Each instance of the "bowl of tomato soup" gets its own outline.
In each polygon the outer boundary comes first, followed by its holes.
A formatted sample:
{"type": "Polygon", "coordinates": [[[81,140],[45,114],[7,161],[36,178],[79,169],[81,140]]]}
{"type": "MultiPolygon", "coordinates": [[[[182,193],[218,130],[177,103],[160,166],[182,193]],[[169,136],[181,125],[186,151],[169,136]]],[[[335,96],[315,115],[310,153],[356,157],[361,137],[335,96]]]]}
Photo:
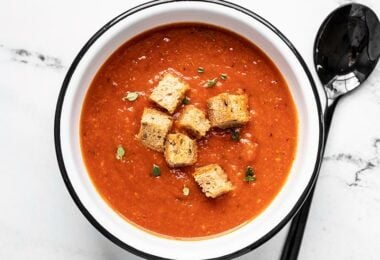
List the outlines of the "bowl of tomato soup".
{"type": "Polygon", "coordinates": [[[86,218],[102,233],[116,244],[140,256],[176,259],[232,258],[255,248],[270,238],[288,222],[303,202],[315,179],[319,165],[323,131],[321,107],[316,88],[304,62],[292,44],[271,24],[253,12],[231,3],[219,1],[155,1],[139,6],[121,14],[102,27],[82,48],[70,67],[62,86],[57,105],[55,121],[55,142],[58,161],[64,181],[73,199],[86,218]]]}

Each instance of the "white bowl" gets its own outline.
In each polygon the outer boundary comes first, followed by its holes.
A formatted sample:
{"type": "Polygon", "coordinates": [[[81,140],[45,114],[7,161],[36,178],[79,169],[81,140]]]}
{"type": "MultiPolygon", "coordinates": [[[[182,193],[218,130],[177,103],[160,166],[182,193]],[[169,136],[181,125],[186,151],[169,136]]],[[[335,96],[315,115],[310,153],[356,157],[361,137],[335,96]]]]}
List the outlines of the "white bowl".
{"type": "Polygon", "coordinates": [[[75,59],[66,76],[58,100],[55,122],[55,140],[57,156],[63,178],[71,195],[81,211],[96,228],[112,241],[124,248],[140,256],[182,259],[230,258],[247,252],[260,245],[281,229],[298,210],[317,177],[322,147],[323,128],[321,106],[317,95],[317,91],[305,63],[290,42],[274,27],[255,13],[231,3],[220,1],[154,1],[134,8],[116,17],[99,30],[86,44],[75,59]],[[100,67],[115,50],[128,40],[141,33],[158,26],[177,22],[199,22],[219,26],[235,32],[250,40],[268,55],[281,71],[288,84],[297,108],[299,117],[299,137],[296,157],[285,185],[267,208],[255,219],[235,230],[209,239],[190,241],[175,240],[154,235],[140,229],[124,220],[121,216],[114,212],[97,192],[90,179],[82,159],[79,136],[80,115],[86,92],[94,76],[100,67]]]}

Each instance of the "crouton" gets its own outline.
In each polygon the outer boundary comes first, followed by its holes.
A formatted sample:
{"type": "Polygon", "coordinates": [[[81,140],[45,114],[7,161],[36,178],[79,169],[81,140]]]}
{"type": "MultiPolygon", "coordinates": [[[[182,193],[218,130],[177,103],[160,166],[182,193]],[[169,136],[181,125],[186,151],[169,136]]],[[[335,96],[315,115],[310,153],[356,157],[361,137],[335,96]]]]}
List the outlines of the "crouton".
{"type": "Polygon", "coordinates": [[[170,167],[180,167],[193,165],[197,159],[197,147],[196,142],[186,135],[179,133],[169,134],[166,139],[165,145],[165,149],[164,153],[166,161],[170,167]]]}
{"type": "Polygon", "coordinates": [[[209,119],[212,126],[224,129],[229,128],[241,126],[249,121],[248,98],[246,94],[237,95],[235,94],[222,93],[207,100],[207,102],[209,119]]]}
{"type": "Polygon", "coordinates": [[[209,129],[210,127],[210,123],[208,119],[206,118],[205,113],[201,110],[192,105],[187,105],[181,114],[178,120],[178,126],[187,130],[190,134],[199,139],[200,138],[206,135],[206,133],[209,129]]]}
{"type": "Polygon", "coordinates": [[[218,164],[209,164],[211,165],[204,166],[196,169],[193,175],[195,180],[201,188],[206,197],[216,198],[217,197],[232,190],[233,190],[233,184],[228,180],[227,175],[223,170],[218,164]]]}
{"type": "Polygon", "coordinates": [[[178,105],[181,103],[185,95],[186,90],[189,88],[188,84],[184,82],[177,77],[169,73],[168,72],[153,90],[149,98],[161,107],[165,109],[171,114],[173,114],[178,105]]]}
{"type": "Polygon", "coordinates": [[[163,152],[164,150],[164,145],[165,139],[168,133],[172,126],[172,118],[169,116],[161,112],[151,108],[145,108],[142,116],[140,129],[137,137],[141,142],[145,146],[156,151],[163,152]]]}

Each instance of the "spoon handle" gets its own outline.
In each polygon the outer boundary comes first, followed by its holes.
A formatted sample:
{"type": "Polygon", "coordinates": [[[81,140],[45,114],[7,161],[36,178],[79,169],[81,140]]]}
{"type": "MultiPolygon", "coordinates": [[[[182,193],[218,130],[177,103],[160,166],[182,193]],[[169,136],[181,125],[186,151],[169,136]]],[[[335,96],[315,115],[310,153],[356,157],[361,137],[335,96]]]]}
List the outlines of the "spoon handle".
{"type": "MultiPolygon", "coordinates": [[[[303,236],[305,229],[314,192],[316,183],[315,183],[309,194],[306,198],[302,206],[298,212],[293,219],[283,248],[280,260],[294,260],[298,258],[299,251],[302,243],[303,236]]],[[[333,115],[337,102],[339,98],[334,99],[328,99],[326,109],[324,115],[324,120],[325,130],[323,144],[324,142],[323,148],[324,149],[326,144],[327,138],[329,131],[333,115]]],[[[323,155],[324,151],[323,149],[322,155],[323,155]]]]}

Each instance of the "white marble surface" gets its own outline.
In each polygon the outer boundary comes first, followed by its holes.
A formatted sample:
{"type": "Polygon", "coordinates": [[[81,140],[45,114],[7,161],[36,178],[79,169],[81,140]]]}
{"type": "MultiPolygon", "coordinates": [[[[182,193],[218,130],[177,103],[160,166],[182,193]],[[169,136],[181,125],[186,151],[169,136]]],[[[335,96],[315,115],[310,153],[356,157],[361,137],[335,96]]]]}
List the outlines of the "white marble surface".
{"type": "MultiPolygon", "coordinates": [[[[139,259],[110,242],[91,226],[76,207],[67,192],[60,175],[55,155],[53,137],[53,122],[55,106],[61,83],[70,64],[79,49],[94,32],[110,19],[125,10],[143,1],[95,1],[1,0],[0,5],[0,216],[0,259],[139,259]]],[[[299,259],[378,259],[380,254],[380,64],[368,81],[361,89],[342,99],[336,110],[316,191],[299,259]]],[[[321,22],[330,11],[347,1],[324,0],[318,1],[276,1],[272,0],[260,1],[235,1],[258,13],[273,23],[294,43],[315,75],[312,63],[312,48],[315,35],[321,22]]],[[[241,259],[278,259],[287,231],[283,230],[270,241],[241,259]]],[[[376,0],[363,0],[362,2],[380,14],[380,2],[376,0]]]]}

